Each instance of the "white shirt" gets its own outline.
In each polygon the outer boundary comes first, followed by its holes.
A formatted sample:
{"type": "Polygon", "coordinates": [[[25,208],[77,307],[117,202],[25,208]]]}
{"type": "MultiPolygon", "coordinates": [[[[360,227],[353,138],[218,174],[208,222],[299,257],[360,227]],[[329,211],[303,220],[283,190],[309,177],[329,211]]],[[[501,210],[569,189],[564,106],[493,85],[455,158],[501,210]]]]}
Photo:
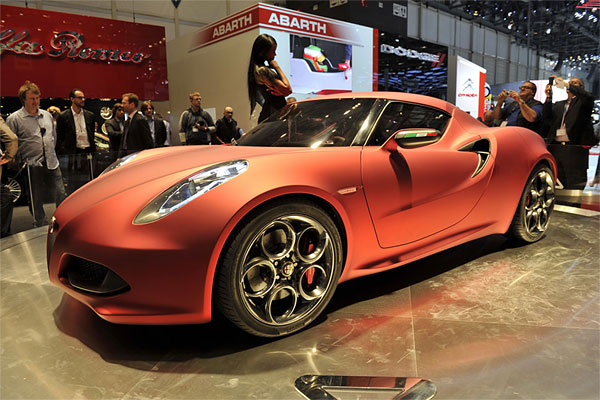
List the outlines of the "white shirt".
{"type": "Polygon", "coordinates": [[[76,147],[82,149],[90,147],[90,144],[88,138],[87,132],[87,128],[85,122],[84,114],[81,108],[78,114],[71,106],[71,109],[75,123],[76,135],[76,147]]]}

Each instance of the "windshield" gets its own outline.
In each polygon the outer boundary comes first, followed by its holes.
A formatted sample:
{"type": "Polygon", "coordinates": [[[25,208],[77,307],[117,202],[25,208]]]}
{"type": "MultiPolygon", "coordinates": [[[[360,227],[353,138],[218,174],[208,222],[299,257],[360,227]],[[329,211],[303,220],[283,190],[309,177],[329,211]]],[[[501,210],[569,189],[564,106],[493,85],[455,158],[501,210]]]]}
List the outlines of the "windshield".
{"type": "Polygon", "coordinates": [[[350,146],[360,130],[373,104],[376,99],[365,99],[350,98],[342,99],[321,100],[290,104],[250,131],[238,140],[238,144],[243,146],[304,147],[341,146],[350,146]]]}

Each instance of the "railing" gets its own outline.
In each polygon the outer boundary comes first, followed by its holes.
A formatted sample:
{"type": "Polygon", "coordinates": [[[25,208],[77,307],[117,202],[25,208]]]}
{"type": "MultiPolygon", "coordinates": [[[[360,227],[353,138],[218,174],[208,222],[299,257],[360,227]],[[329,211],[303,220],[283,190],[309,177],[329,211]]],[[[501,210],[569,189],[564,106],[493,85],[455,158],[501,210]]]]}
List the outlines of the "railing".
{"type": "MultiPolygon", "coordinates": [[[[36,203],[34,196],[43,196],[43,204],[55,203],[56,197],[53,182],[44,182],[43,195],[32,189],[31,172],[32,168],[26,163],[21,163],[16,170],[4,169],[2,181],[3,203],[9,195],[14,208],[28,207],[29,212],[15,212],[12,218],[13,226],[18,229],[11,229],[12,233],[22,230],[26,227],[36,226],[35,222],[40,216],[35,216],[36,210],[31,205],[36,203]]],[[[118,157],[117,152],[104,150],[93,153],[80,153],[59,156],[59,163],[66,196],[68,196],[87,183],[101,174],[103,170],[115,161],[118,157]]]]}
{"type": "MultiPolygon", "coordinates": [[[[547,146],[557,159],[559,170],[556,189],[556,198],[557,204],[570,205],[600,212],[600,182],[591,187],[594,176],[597,172],[600,147],[586,148],[579,146],[555,144],[547,146]]],[[[117,153],[105,150],[101,150],[91,154],[80,154],[64,155],[59,157],[60,164],[66,195],[68,196],[93,179],[99,176],[102,171],[117,159],[117,153]]],[[[28,165],[22,164],[18,170],[4,170],[3,183],[2,189],[4,194],[9,191],[15,207],[25,207],[35,203],[34,194],[30,189],[31,185],[28,165]]],[[[24,212],[15,212],[12,225],[18,229],[12,229],[12,233],[35,226],[35,210],[24,212]]],[[[48,190],[43,200],[45,204],[55,203],[53,190],[48,190]]]]}
{"type": "Polygon", "coordinates": [[[570,205],[596,211],[600,211],[600,185],[597,181],[599,154],[600,146],[593,147],[576,145],[562,144],[549,144],[548,149],[554,156],[557,162],[558,173],[556,191],[556,200],[557,204],[570,205]]]}

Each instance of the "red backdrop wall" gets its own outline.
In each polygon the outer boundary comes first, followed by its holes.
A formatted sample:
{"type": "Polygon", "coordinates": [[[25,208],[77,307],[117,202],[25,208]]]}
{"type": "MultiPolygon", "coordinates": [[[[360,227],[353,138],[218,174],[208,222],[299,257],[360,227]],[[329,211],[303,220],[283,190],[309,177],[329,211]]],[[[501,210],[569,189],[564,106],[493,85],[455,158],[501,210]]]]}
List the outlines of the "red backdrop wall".
{"type": "Polygon", "coordinates": [[[18,89],[27,79],[39,85],[43,97],[67,97],[70,90],[75,87],[82,89],[88,98],[120,98],[123,93],[134,92],[142,99],[159,100],[168,100],[168,86],[165,35],[164,27],[56,12],[9,6],[0,6],[0,96],[17,96],[18,89]]]}

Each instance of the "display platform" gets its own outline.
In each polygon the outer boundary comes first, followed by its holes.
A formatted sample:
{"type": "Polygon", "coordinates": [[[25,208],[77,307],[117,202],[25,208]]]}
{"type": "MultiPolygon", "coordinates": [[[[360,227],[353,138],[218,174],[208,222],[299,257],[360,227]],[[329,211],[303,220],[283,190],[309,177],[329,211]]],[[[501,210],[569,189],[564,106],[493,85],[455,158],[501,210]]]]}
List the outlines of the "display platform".
{"type": "Polygon", "coordinates": [[[48,282],[45,257],[45,228],[32,229],[0,240],[1,283],[0,300],[0,398],[5,399],[237,399],[248,398],[275,399],[303,399],[294,382],[306,375],[377,377],[419,377],[433,383],[437,390],[436,399],[560,398],[591,399],[600,398],[600,303],[598,294],[600,287],[600,216],[586,209],[583,215],[563,212],[570,209],[558,205],[545,238],[534,244],[516,247],[500,235],[492,235],[391,271],[341,284],[326,311],[310,328],[279,340],[256,339],[220,320],[206,325],[176,326],[131,326],[110,324],[48,282]]]}

